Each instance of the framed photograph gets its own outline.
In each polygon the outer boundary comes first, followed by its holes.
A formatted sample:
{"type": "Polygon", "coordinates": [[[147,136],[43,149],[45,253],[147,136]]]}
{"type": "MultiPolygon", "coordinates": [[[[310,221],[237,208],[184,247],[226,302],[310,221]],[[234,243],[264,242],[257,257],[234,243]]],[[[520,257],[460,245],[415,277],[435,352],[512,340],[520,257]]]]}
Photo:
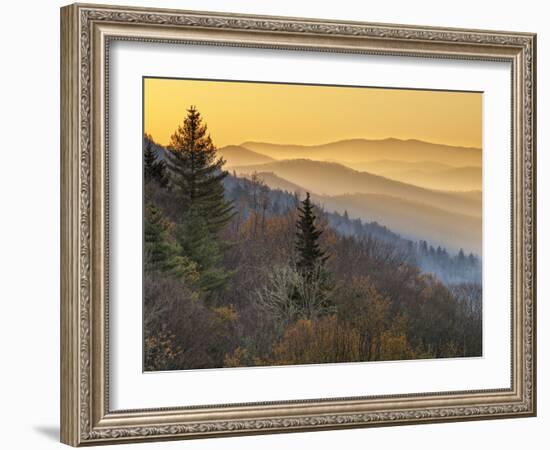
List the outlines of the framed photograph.
{"type": "Polygon", "coordinates": [[[535,121],[536,35],[528,33],[440,28],[76,4],[61,9],[61,223],[62,227],[61,332],[61,441],[74,446],[143,441],[530,416],[536,415],[535,263],[536,259],[535,121]]]}

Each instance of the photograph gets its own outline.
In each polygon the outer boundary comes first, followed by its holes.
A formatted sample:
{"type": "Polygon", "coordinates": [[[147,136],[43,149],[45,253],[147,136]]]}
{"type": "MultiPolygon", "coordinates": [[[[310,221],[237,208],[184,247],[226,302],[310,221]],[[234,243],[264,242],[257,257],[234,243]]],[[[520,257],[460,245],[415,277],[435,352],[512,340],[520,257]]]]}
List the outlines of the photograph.
{"type": "Polygon", "coordinates": [[[483,92],[223,80],[142,77],[143,100],[143,299],[143,368],[145,372],[246,367],[483,357],[482,221],[483,217],[483,92]]]}

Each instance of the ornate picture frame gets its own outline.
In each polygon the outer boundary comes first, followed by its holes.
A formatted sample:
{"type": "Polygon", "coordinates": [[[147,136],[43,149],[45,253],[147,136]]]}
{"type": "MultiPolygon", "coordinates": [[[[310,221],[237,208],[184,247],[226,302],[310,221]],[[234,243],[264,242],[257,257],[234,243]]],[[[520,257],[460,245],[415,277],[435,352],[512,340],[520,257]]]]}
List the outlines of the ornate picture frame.
{"type": "Polygon", "coordinates": [[[536,416],[536,93],[536,35],[529,33],[440,28],[218,13],[75,4],[61,8],[61,441],[74,446],[144,441],[303,431],[515,417],[536,416]],[[108,72],[110,44],[116,41],[199,44],[227,47],[277,49],[478,61],[503,61],[511,64],[512,203],[511,208],[512,281],[511,318],[511,384],[509,388],[380,396],[285,401],[206,406],[129,410],[111,410],[109,398],[109,254],[108,223],[109,149],[108,72]]]}

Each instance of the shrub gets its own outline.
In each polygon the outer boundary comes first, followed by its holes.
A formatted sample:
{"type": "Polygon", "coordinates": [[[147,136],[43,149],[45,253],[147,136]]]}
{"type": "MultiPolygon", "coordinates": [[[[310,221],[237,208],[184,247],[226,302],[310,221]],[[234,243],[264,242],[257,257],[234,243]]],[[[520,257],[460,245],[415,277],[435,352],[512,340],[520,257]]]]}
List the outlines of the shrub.
{"type": "Polygon", "coordinates": [[[302,319],[291,325],[286,329],[282,341],[274,346],[274,353],[273,364],[298,364],[329,363],[359,361],[360,357],[361,338],[358,332],[340,323],[335,315],[332,315],[315,320],[306,320],[302,319]]]}
{"type": "Polygon", "coordinates": [[[366,361],[379,359],[381,339],[382,333],[390,328],[395,319],[390,313],[390,299],[381,295],[377,290],[368,277],[353,277],[348,284],[340,285],[338,289],[337,305],[339,317],[349,325],[357,330],[361,337],[361,358],[366,361]]]}
{"type": "Polygon", "coordinates": [[[249,353],[247,349],[239,346],[235,349],[233,353],[229,353],[225,355],[224,360],[224,367],[239,367],[253,365],[250,362],[250,357],[249,353]]]}
{"type": "MultiPolygon", "coordinates": [[[[175,342],[175,336],[174,334],[162,329],[155,332],[147,328],[145,329],[144,350],[144,371],[170,370],[175,367],[182,352],[180,347],[175,342]]],[[[151,322],[146,325],[150,326],[151,322]]]]}
{"type": "Polygon", "coordinates": [[[380,347],[379,360],[406,360],[414,357],[414,353],[409,346],[405,334],[401,333],[399,334],[395,334],[390,331],[386,331],[381,334],[380,347]]]}
{"type": "Polygon", "coordinates": [[[335,308],[331,305],[330,296],[331,292],[328,288],[326,277],[321,268],[317,268],[306,276],[290,265],[275,266],[268,275],[266,286],[256,292],[256,297],[259,307],[285,325],[298,319],[314,319],[333,312],[335,308]]]}

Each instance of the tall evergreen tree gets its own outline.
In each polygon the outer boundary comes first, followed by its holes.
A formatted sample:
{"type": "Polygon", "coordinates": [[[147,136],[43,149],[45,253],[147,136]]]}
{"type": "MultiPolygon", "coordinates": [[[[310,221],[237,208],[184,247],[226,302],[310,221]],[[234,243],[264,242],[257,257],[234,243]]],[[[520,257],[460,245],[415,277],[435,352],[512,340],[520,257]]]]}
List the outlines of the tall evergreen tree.
{"type": "Polygon", "coordinates": [[[183,254],[198,264],[199,284],[206,294],[210,297],[217,292],[223,290],[233,273],[221,267],[223,249],[227,245],[218,234],[234,215],[232,203],[226,200],[223,181],[229,174],[222,169],[225,162],[221,157],[217,158],[217,151],[197,109],[191,105],[184,121],[172,135],[167,154],[167,163],[171,178],[171,183],[179,202],[179,214],[176,237],[183,254]]]}
{"type": "Polygon", "coordinates": [[[196,107],[192,106],[187,110],[187,117],[171,137],[168,154],[168,167],[171,173],[172,183],[176,189],[184,212],[193,210],[193,214],[198,214],[204,218],[206,226],[211,233],[215,233],[222,229],[231,219],[234,213],[232,204],[225,199],[222,181],[227,177],[228,173],[222,169],[225,162],[221,157],[217,158],[217,150],[214,145],[200,114],[196,107]]]}
{"type": "Polygon", "coordinates": [[[309,192],[308,192],[305,199],[301,203],[301,207],[298,208],[299,214],[299,218],[297,224],[297,238],[296,249],[298,253],[297,268],[304,274],[311,274],[315,269],[323,266],[328,257],[325,251],[321,249],[318,241],[322,231],[317,228],[316,223],[316,217],[314,214],[309,192]]]}
{"type": "Polygon", "coordinates": [[[145,147],[143,156],[144,160],[144,178],[146,183],[154,180],[159,183],[160,186],[165,187],[167,186],[169,181],[167,173],[166,163],[162,160],[158,158],[157,152],[153,147],[153,143],[147,135],[144,139],[145,147]]]}

